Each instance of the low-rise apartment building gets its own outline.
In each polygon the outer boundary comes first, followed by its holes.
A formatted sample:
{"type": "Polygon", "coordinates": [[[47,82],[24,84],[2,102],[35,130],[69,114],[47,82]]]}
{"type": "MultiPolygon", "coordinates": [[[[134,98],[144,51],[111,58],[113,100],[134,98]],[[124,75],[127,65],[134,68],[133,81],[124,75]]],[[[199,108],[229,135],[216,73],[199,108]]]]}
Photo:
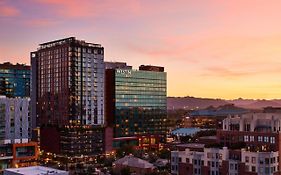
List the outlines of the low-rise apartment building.
{"type": "Polygon", "coordinates": [[[201,145],[201,149],[194,149],[194,143],[192,147],[188,147],[184,150],[180,149],[176,151],[171,151],[171,173],[177,175],[185,175],[189,174],[200,175],[241,175],[245,174],[256,175],[275,175],[279,174],[280,168],[280,163],[279,159],[280,155],[280,147],[281,113],[264,113],[250,113],[238,115],[230,115],[223,120],[222,129],[217,131],[217,143],[207,144],[203,146],[201,145]]]}

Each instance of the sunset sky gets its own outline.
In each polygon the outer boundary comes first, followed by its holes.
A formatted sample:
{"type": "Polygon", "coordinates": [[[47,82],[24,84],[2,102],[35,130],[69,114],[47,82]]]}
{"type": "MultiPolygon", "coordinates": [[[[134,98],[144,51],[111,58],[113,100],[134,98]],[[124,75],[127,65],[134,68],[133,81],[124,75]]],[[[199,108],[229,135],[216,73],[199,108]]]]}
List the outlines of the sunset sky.
{"type": "Polygon", "coordinates": [[[281,98],[281,0],[275,0],[0,0],[0,61],[20,62],[29,64],[29,52],[35,50],[40,43],[71,36],[91,42],[102,44],[105,48],[105,61],[124,61],[136,68],[141,64],[163,65],[168,73],[168,96],[188,96],[222,98],[231,99],[240,97],[247,98],[281,98]]]}

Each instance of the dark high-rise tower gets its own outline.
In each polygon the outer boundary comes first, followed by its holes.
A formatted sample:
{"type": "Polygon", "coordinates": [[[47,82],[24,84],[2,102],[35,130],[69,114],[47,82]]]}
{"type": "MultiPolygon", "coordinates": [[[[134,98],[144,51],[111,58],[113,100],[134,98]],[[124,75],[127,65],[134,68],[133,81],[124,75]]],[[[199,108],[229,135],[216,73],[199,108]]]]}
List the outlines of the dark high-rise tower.
{"type": "Polygon", "coordinates": [[[32,81],[32,100],[37,103],[36,113],[39,125],[67,125],[72,124],[95,125],[103,124],[103,100],[104,58],[104,50],[102,46],[98,44],[86,43],[85,41],[77,40],[73,37],[54,41],[48,43],[40,44],[38,51],[31,53],[32,65],[32,75],[34,78],[32,81]]]}
{"type": "Polygon", "coordinates": [[[37,51],[31,53],[32,71],[32,117],[36,116],[37,124],[41,129],[41,145],[44,150],[56,153],[61,153],[71,155],[77,155],[82,154],[86,155],[94,154],[94,147],[101,143],[102,137],[101,132],[96,130],[100,126],[104,124],[104,107],[103,103],[104,85],[104,48],[99,44],[88,43],[82,40],[78,40],[74,37],[62,39],[41,44],[37,51]],[[51,144],[49,139],[54,140],[51,144]],[[99,140],[96,143],[95,139],[99,140]],[[99,134],[97,137],[95,134],[99,134]]]}

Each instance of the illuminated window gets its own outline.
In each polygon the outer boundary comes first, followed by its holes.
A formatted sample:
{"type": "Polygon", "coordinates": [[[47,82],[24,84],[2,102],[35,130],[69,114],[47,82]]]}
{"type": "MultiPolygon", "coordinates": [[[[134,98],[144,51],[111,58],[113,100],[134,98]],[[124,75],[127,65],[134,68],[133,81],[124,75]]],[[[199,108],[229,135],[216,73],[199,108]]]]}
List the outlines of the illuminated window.
{"type": "Polygon", "coordinates": [[[275,137],[270,137],[270,143],[274,144],[275,142],[275,137]]]}
{"type": "Polygon", "coordinates": [[[269,137],[265,136],[264,138],[264,142],[269,142],[269,137]]]}
{"type": "Polygon", "coordinates": [[[255,137],[254,136],[250,136],[250,142],[254,142],[255,141],[255,137]]]}
{"type": "Polygon", "coordinates": [[[249,141],[249,136],[244,136],[244,141],[247,142],[249,141]]]}

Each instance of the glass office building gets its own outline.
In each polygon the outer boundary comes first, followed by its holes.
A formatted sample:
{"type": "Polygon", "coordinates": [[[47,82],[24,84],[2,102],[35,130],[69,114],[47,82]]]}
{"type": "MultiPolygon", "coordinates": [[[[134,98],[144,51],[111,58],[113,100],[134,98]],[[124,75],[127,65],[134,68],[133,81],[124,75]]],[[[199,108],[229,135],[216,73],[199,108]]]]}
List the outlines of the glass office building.
{"type": "MultiPolygon", "coordinates": [[[[161,137],[165,136],[167,131],[166,122],[167,113],[166,94],[167,94],[166,89],[166,74],[163,67],[149,66],[141,66],[139,70],[126,69],[106,69],[106,117],[108,126],[113,128],[113,138],[128,137],[126,138],[132,137],[131,142],[137,141],[138,143],[139,139],[133,139],[134,136],[142,136],[153,135],[161,137]]],[[[119,142],[123,142],[121,141],[115,140],[116,147],[120,146],[119,142]]]]}
{"type": "Polygon", "coordinates": [[[18,64],[14,65],[8,62],[6,63],[0,64],[0,95],[3,95],[9,97],[29,97],[30,95],[30,66],[27,66],[22,64],[18,64]]]}

